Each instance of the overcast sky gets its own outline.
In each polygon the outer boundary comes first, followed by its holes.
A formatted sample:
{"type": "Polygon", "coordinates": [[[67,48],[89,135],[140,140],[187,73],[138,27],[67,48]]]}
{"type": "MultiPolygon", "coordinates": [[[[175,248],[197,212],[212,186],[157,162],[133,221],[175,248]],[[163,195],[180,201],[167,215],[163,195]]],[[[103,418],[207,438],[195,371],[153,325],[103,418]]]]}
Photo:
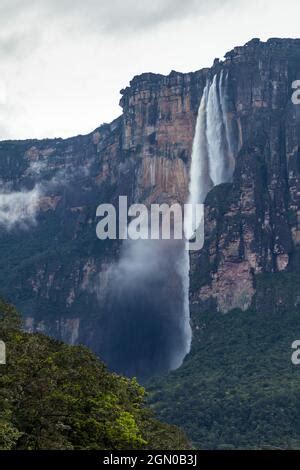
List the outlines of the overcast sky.
{"type": "Polygon", "coordinates": [[[255,37],[265,40],[270,37],[300,37],[300,0],[67,0],[0,0],[0,138],[63,137],[89,132],[102,123],[109,122],[121,113],[119,105],[119,90],[128,85],[133,76],[148,71],[167,74],[172,70],[187,72],[211,65],[215,57],[222,57],[229,50],[255,37]]]}

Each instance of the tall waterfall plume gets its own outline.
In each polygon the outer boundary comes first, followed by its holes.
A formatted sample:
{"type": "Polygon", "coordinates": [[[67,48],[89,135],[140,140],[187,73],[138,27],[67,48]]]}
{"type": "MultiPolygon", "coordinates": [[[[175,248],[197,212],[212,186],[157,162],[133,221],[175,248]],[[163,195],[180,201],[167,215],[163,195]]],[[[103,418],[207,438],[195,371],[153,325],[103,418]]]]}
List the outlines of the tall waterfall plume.
{"type": "MultiPolygon", "coordinates": [[[[189,193],[188,202],[192,207],[196,204],[203,204],[208,193],[213,187],[222,183],[231,182],[235,166],[235,156],[237,151],[236,124],[229,104],[228,93],[228,74],[224,75],[223,69],[220,74],[214,75],[213,79],[207,81],[199,106],[192,151],[190,173],[189,193]]],[[[195,223],[198,221],[191,220],[193,212],[189,211],[185,225],[185,232],[188,239],[196,229],[195,223]]]]}
{"type": "MultiPolygon", "coordinates": [[[[204,203],[208,193],[213,187],[222,183],[231,182],[233,176],[235,165],[235,158],[237,151],[237,130],[236,125],[228,96],[228,74],[225,75],[222,69],[219,75],[215,74],[212,80],[208,80],[203,92],[198,111],[191,157],[189,192],[188,202],[189,204],[185,219],[185,235],[187,239],[192,238],[200,223],[204,223],[204,211],[195,217],[195,205],[204,203]]],[[[186,252],[183,270],[186,272],[185,293],[185,300],[184,304],[189,310],[189,275],[190,267],[188,250],[186,252]]],[[[191,336],[187,344],[191,345],[191,336]]]]}

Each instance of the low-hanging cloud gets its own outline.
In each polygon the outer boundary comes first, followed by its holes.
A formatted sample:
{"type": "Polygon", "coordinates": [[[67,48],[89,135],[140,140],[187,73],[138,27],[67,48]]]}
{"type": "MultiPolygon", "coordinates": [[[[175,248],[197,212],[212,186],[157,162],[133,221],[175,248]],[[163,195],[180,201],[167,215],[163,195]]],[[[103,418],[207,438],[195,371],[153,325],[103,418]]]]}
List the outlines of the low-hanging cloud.
{"type": "Polygon", "coordinates": [[[29,177],[32,181],[34,187],[30,190],[25,188],[13,189],[11,184],[0,184],[0,228],[10,232],[13,229],[28,229],[36,224],[39,211],[41,198],[49,194],[53,194],[61,188],[70,185],[79,178],[88,176],[89,172],[89,167],[81,165],[77,166],[68,163],[64,168],[54,171],[50,178],[46,179],[44,175],[48,173],[48,166],[44,160],[31,162],[23,176],[29,177]]]}
{"type": "Polygon", "coordinates": [[[36,217],[39,199],[41,194],[40,188],[37,184],[35,188],[29,191],[23,190],[23,191],[1,192],[0,195],[0,226],[9,231],[15,227],[28,228],[36,223],[36,217]]]}

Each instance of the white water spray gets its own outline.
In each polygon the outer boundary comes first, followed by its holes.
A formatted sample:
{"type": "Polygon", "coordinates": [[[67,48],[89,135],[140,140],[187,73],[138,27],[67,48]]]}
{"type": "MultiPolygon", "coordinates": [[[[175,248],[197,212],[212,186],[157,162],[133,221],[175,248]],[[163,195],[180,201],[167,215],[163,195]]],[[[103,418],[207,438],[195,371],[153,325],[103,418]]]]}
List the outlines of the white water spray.
{"type": "MultiPolygon", "coordinates": [[[[204,203],[206,197],[208,193],[214,186],[231,181],[233,175],[235,164],[236,145],[235,132],[235,124],[229,111],[227,89],[228,91],[228,76],[224,77],[223,70],[218,77],[216,73],[212,81],[208,81],[204,90],[199,107],[196,125],[192,151],[190,172],[189,195],[188,202],[191,206],[204,203]]],[[[200,221],[190,221],[191,211],[187,216],[185,226],[186,237],[190,239],[196,229],[195,223],[200,221]],[[191,234],[191,227],[193,231],[191,234]]]]}
{"type": "MultiPolygon", "coordinates": [[[[196,219],[193,208],[197,204],[203,204],[209,191],[215,186],[224,183],[231,182],[235,166],[235,158],[237,150],[236,141],[236,124],[230,111],[228,95],[228,73],[225,77],[222,70],[220,75],[216,74],[211,81],[207,81],[199,106],[192,151],[190,173],[189,193],[188,202],[191,208],[187,214],[185,222],[185,235],[188,240],[192,237],[200,224],[203,223],[204,213],[196,219]]],[[[186,274],[185,291],[185,310],[184,317],[190,317],[189,306],[189,273],[190,269],[189,254],[187,250],[184,262],[184,270],[186,274]]],[[[191,332],[187,342],[188,351],[189,353],[191,342],[191,332]]]]}

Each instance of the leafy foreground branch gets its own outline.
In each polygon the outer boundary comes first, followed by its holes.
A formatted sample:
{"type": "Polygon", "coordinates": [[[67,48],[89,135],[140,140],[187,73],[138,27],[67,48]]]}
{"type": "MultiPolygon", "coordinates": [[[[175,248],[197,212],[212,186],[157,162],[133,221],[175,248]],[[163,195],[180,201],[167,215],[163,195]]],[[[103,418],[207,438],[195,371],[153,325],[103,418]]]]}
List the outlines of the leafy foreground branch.
{"type": "Polygon", "coordinates": [[[187,449],[189,445],[183,433],[176,427],[160,423],[144,405],[145,391],[136,381],[108,372],[104,364],[86,348],[82,346],[72,346],[53,340],[42,334],[29,334],[22,332],[20,318],[14,307],[0,299],[0,339],[6,342],[7,356],[7,365],[0,365],[0,449],[35,449],[187,449]]]}

